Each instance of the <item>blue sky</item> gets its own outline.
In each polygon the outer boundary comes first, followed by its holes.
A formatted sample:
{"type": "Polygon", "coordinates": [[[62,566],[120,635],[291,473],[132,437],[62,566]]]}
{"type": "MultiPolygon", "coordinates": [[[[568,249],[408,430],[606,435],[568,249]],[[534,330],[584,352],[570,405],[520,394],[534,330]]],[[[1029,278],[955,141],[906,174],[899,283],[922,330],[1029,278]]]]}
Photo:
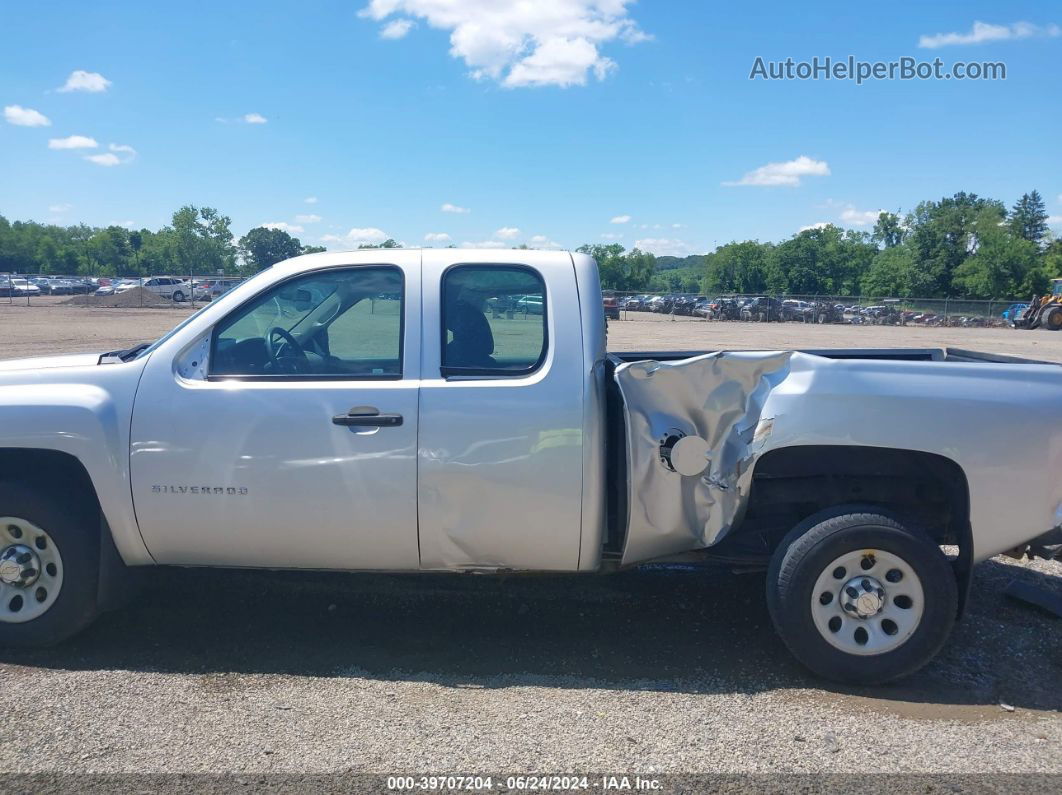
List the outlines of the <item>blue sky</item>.
{"type": "Polygon", "coordinates": [[[827,222],[859,228],[879,209],[909,210],[920,200],[967,190],[1013,202],[1023,192],[1037,187],[1047,201],[1056,233],[1062,232],[1062,114],[1057,98],[1062,59],[1062,7],[1056,2],[895,2],[884,7],[851,2],[723,4],[697,2],[598,0],[397,0],[258,2],[121,3],[98,2],[5,3],[5,46],[0,52],[0,213],[13,219],[159,227],[181,203],[214,206],[231,216],[236,236],[262,223],[286,224],[304,242],[344,248],[385,235],[412,245],[486,243],[576,246],[584,242],[618,242],[666,254],[699,253],[734,239],[782,240],[805,226],[827,222]],[[864,61],[884,60],[1003,61],[1008,71],[1005,81],[749,81],[753,61],[851,56],[864,61]]]}

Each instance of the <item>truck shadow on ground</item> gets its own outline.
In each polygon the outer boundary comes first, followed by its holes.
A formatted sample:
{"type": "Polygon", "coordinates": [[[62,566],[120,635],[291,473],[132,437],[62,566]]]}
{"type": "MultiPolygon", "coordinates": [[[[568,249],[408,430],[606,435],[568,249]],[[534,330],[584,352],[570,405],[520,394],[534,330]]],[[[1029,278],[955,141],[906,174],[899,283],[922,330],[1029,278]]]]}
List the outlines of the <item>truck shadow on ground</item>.
{"type": "Polygon", "coordinates": [[[733,575],[719,568],[651,567],[607,577],[483,577],[440,575],[347,575],[163,569],[151,572],[144,590],[130,606],[102,617],[88,632],[58,647],[46,650],[0,650],[0,662],[55,669],[144,671],[189,674],[274,674],[428,681],[454,687],[506,687],[523,685],[714,693],[810,688],[886,701],[925,704],[998,706],[999,702],[1040,710],[1062,710],[1062,625],[1058,619],[1007,600],[1001,591],[1010,578],[1024,579],[1062,592],[1062,578],[992,561],[979,567],[970,608],[937,661],[902,683],[872,688],[845,688],[816,679],[798,666],[775,635],[763,601],[763,574],[733,575]]]}

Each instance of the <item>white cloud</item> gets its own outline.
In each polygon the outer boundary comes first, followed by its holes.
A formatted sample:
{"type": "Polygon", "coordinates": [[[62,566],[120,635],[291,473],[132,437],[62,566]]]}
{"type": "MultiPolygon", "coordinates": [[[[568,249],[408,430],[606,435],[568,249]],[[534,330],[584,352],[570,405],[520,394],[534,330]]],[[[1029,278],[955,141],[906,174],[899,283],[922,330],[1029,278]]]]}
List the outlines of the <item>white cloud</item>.
{"type": "Polygon", "coordinates": [[[307,204],[317,204],[319,199],[315,196],[307,196],[303,201],[307,204]]]}
{"type": "Polygon", "coordinates": [[[530,247],[539,249],[546,248],[552,249],[563,248],[560,244],[543,235],[534,235],[527,241],[530,247]]]}
{"type": "Polygon", "coordinates": [[[817,222],[810,225],[803,226],[799,228],[798,232],[810,231],[811,230],[822,229],[826,227],[832,225],[828,222],[817,222]]]}
{"type": "Polygon", "coordinates": [[[472,242],[466,241],[461,244],[462,248],[482,249],[503,248],[507,247],[505,243],[499,241],[490,240],[486,241],[472,242]]]}
{"type": "Polygon", "coordinates": [[[96,140],[90,137],[77,135],[73,135],[66,138],[58,138],[50,139],[48,143],[48,148],[57,150],[70,149],[95,148],[99,145],[96,140]]]}
{"type": "Polygon", "coordinates": [[[135,225],[134,221],[130,220],[126,220],[124,221],[112,221],[108,226],[119,226],[128,229],[133,229],[135,225]]]}
{"type": "Polygon", "coordinates": [[[603,239],[608,240],[618,240],[623,238],[623,233],[603,233],[599,236],[603,239]]]}
{"type": "Polygon", "coordinates": [[[30,108],[24,108],[18,105],[4,106],[4,118],[10,124],[17,126],[35,127],[42,126],[50,126],[51,122],[48,118],[38,111],[30,108]]]}
{"type": "Polygon", "coordinates": [[[686,256],[695,252],[693,247],[685,241],[678,239],[656,238],[643,238],[635,241],[634,247],[643,251],[647,251],[659,256],[686,256]]]}
{"type": "Polygon", "coordinates": [[[933,49],[946,46],[979,44],[996,41],[1017,40],[1036,37],[1057,37],[1062,35],[1062,28],[1056,24],[1041,26],[1022,21],[1016,22],[1009,25],[998,25],[975,21],[970,31],[965,33],[951,32],[920,36],[918,47],[933,49]]]}
{"type": "Polygon", "coordinates": [[[631,220],[631,216],[627,214],[615,216],[610,219],[610,223],[615,224],[626,224],[631,220]]]}
{"type": "Polygon", "coordinates": [[[675,229],[684,228],[685,225],[680,223],[673,223],[672,225],[671,223],[671,228],[675,229]]]}
{"type": "Polygon", "coordinates": [[[585,85],[591,72],[600,81],[617,65],[600,52],[602,45],[619,40],[631,45],[649,38],[628,15],[629,0],[557,0],[531,3],[521,0],[371,0],[359,15],[380,22],[397,13],[423,19],[430,27],[450,31],[450,55],[464,61],[474,80],[491,79],[507,87],[585,85]]]}
{"type": "Polygon", "coordinates": [[[802,155],[793,160],[779,163],[769,163],[745,174],[740,180],[722,182],[723,186],[778,186],[795,187],[801,185],[801,176],[825,176],[831,173],[828,165],[825,161],[815,160],[809,157],[802,155]]]}
{"type": "Polygon", "coordinates": [[[57,90],[63,92],[81,91],[92,93],[104,92],[111,85],[110,81],[98,73],[81,70],[74,70],[68,77],[65,84],[57,90]]]}
{"type": "Polygon", "coordinates": [[[63,213],[69,211],[73,205],[69,203],[61,203],[59,204],[54,204],[49,206],[48,210],[52,213],[63,213]]]}
{"type": "Polygon", "coordinates": [[[452,239],[449,234],[442,232],[438,233],[428,233],[424,236],[424,240],[430,242],[448,242],[452,239]]]}
{"type": "Polygon", "coordinates": [[[295,217],[296,222],[305,224],[306,223],[317,223],[322,220],[321,216],[316,214],[297,214],[295,217]]]}
{"type": "Polygon", "coordinates": [[[395,40],[400,39],[407,35],[414,26],[414,22],[408,19],[397,19],[385,25],[381,30],[380,37],[384,39],[395,40]]]}
{"type": "Polygon", "coordinates": [[[1046,220],[1048,224],[1053,226],[1062,225],[1062,215],[1050,215],[1046,220]]]}
{"type": "Polygon", "coordinates": [[[866,226],[875,224],[883,210],[859,211],[850,205],[843,210],[840,215],[840,220],[848,225],[861,226],[866,226]]]}
{"type": "Polygon", "coordinates": [[[116,155],[112,153],[104,153],[93,155],[85,156],[85,159],[98,165],[106,167],[111,167],[119,165],[122,163],[121,159],[116,155]]]}
{"type": "Polygon", "coordinates": [[[248,113],[241,117],[242,121],[248,124],[266,124],[268,120],[261,114],[251,112],[253,113],[248,113]]]}
{"type": "Polygon", "coordinates": [[[1056,203],[1062,204],[1062,194],[1059,194],[1056,200],[1058,202],[1056,203]]]}
{"type": "Polygon", "coordinates": [[[275,221],[273,222],[267,222],[259,224],[258,226],[263,228],[283,231],[292,234],[300,234],[305,231],[303,226],[296,224],[291,224],[281,221],[275,221]]]}
{"type": "Polygon", "coordinates": [[[387,240],[389,236],[382,230],[378,228],[368,227],[366,228],[351,228],[342,240],[346,244],[355,247],[362,245],[380,244],[387,240]]]}
{"type": "Polygon", "coordinates": [[[130,146],[111,143],[108,147],[109,151],[108,153],[85,156],[85,159],[98,165],[106,167],[112,167],[131,162],[136,156],[136,150],[130,146]]]}
{"type": "Polygon", "coordinates": [[[495,231],[495,237],[504,240],[513,240],[520,236],[520,229],[515,227],[503,227],[495,231]]]}
{"type": "Polygon", "coordinates": [[[471,212],[470,209],[447,202],[441,205],[440,210],[443,212],[457,214],[467,214],[471,212]]]}

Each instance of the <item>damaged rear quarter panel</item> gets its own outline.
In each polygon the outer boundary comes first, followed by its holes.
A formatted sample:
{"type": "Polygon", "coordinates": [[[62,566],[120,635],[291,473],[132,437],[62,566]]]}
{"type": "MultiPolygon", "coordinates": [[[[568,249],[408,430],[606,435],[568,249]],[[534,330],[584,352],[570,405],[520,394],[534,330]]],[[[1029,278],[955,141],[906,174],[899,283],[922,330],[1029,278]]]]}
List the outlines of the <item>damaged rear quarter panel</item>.
{"type": "Polygon", "coordinates": [[[763,433],[756,434],[770,392],[789,375],[792,352],[743,352],[710,354],[676,362],[643,361],[618,366],[614,375],[624,397],[629,481],[629,525],[622,563],[628,564],[714,544],[726,534],[742,512],[757,448],[763,444],[763,433]],[[683,476],[671,470],[661,462],[660,445],[670,435],[700,436],[708,444],[707,467],[700,476],[683,476]]]}
{"type": "Polygon", "coordinates": [[[757,459],[771,450],[797,445],[849,445],[920,451],[947,457],[961,468],[968,483],[974,560],[981,560],[1029,540],[1058,524],[1062,503],[1062,379],[1057,366],[881,360],[834,360],[796,352],[720,352],[673,362],[640,361],[619,366],[614,374],[624,399],[627,445],[629,513],[624,565],[714,545],[742,520],[757,459]],[[670,471],[660,458],[661,441],[673,432],[699,436],[708,442],[707,469],[695,477],[670,471]]]}

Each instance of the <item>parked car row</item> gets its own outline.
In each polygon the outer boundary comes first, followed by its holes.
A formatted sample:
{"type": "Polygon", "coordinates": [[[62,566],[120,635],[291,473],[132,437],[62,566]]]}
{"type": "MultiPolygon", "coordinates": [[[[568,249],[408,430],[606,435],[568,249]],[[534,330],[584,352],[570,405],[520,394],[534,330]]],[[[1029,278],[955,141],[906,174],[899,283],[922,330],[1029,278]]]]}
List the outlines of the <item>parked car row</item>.
{"type": "Polygon", "coordinates": [[[635,311],[694,316],[714,320],[739,320],[749,322],[796,322],[863,325],[909,325],[979,327],[1001,325],[1020,314],[1025,305],[1013,304],[997,318],[974,315],[948,315],[902,309],[897,301],[890,300],[884,303],[866,306],[826,300],[783,299],[769,296],[722,296],[711,298],[689,294],[633,295],[615,299],[617,311],[635,311]]]}
{"type": "MultiPolygon", "coordinates": [[[[242,278],[226,277],[190,280],[186,278],[159,276],[132,278],[109,277],[21,276],[0,274],[0,297],[30,297],[44,295],[76,295],[91,294],[102,297],[117,295],[140,288],[164,298],[178,302],[189,301],[211,301],[227,292],[242,282],[242,278]]],[[[535,306],[520,311],[536,312],[535,306]]],[[[540,302],[537,311],[541,312],[540,302]]]]}

